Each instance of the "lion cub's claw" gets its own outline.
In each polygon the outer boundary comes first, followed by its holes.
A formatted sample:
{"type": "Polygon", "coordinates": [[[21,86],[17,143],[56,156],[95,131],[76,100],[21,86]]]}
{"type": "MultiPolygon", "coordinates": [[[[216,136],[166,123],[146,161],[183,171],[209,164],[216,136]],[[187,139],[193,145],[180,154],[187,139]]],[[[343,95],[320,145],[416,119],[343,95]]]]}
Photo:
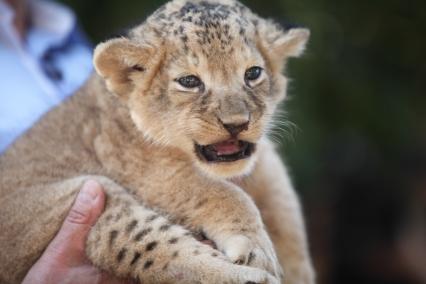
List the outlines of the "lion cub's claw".
{"type": "Polygon", "coordinates": [[[231,237],[227,239],[223,246],[224,252],[225,254],[234,264],[243,265],[247,264],[251,250],[251,244],[250,240],[246,237],[242,235],[237,235],[231,237]]]}
{"type": "Polygon", "coordinates": [[[266,270],[267,271],[277,278],[282,278],[282,271],[273,249],[272,243],[265,241],[254,241],[243,235],[235,235],[226,239],[222,247],[224,253],[234,264],[251,266],[266,270]]]}

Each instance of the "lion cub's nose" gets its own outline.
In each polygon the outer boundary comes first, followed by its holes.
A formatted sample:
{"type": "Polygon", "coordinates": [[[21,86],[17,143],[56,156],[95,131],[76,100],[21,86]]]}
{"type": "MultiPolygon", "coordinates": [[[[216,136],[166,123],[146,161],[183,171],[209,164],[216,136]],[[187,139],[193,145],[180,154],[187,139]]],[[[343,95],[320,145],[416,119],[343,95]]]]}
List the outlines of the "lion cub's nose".
{"type": "Polygon", "coordinates": [[[244,122],[246,123],[240,124],[227,124],[223,123],[224,128],[234,137],[241,133],[241,132],[246,130],[248,129],[249,121],[244,122]]]}

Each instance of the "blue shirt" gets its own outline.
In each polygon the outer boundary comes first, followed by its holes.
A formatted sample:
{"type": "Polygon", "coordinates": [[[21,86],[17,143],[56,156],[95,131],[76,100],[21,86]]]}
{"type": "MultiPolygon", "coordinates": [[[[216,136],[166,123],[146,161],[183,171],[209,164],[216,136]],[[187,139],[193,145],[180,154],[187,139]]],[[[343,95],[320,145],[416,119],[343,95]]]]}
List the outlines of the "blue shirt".
{"type": "Polygon", "coordinates": [[[6,149],[13,141],[29,128],[45,113],[77,90],[85,81],[92,71],[92,49],[84,37],[77,28],[74,14],[67,8],[55,2],[36,0],[28,1],[31,24],[29,28],[24,43],[20,40],[12,24],[14,13],[4,0],[0,0],[0,153],[6,149]]]}

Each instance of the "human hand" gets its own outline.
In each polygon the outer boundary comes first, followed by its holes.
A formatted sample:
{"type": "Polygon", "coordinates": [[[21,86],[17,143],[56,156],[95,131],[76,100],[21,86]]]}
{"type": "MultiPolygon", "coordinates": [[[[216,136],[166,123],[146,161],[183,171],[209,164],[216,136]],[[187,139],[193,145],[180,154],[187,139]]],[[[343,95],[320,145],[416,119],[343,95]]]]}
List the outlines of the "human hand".
{"type": "Polygon", "coordinates": [[[105,195],[100,185],[94,181],[88,181],[83,186],[65,220],[55,238],[50,243],[41,257],[33,266],[29,271],[22,284],[33,284],[37,283],[50,284],[59,284],[72,283],[87,284],[97,283],[108,284],[131,283],[131,281],[120,280],[96,268],[90,263],[85,254],[85,245],[87,236],[91,228],[103,211],[105,202],[105,195]]]}

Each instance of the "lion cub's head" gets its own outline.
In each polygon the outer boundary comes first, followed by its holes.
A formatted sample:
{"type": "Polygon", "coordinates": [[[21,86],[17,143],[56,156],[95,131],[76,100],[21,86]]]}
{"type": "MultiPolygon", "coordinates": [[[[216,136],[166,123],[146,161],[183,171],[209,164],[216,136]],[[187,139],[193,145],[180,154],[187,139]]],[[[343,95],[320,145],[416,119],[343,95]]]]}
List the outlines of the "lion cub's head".
{"type": "Polygon", "coordinates": [[[130,31],[128,38],[113,39],[99,45],[95,51],[94,61],[97,72],[105,78],[109,90],[121,97],[127,103],[132,118],[137,127],[150,140],[168,146],[180,148],[193,158],[196,164],[209,174],[230,177],[246,173],[254,162],[257,143],[264,134],[277,103],[285,97],[287,80],[281,73],[287,58],[298,56],[302,53],[309,36],[309,30],[299,28],[284,30],[271,21],[263,19],[254,14],[246,7],[234,0],[175,0],[158,9],[146,22],[130,31]]]}

